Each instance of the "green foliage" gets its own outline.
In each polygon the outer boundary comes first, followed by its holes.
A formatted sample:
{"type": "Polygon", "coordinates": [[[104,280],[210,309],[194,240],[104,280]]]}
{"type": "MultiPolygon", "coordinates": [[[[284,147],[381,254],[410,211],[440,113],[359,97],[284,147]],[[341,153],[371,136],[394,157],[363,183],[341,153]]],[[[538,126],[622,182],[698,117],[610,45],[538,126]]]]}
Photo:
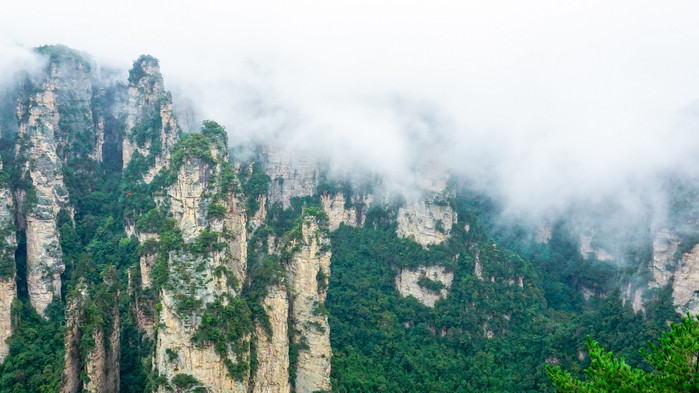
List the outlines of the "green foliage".
{"type": "Polygon", "coordinates": [[[150,152],[158,154],[162,149],[160,138],[161,131],[163,126],[159,108],[156,107],[155,110],[151,111],[145,118],[141,120],[134,126],[129,135],[129,139],[133,142],[135,142],[138,147],[142,148],[146,147],[149,142],[150,144],[150,152]]]}
{"type": "Polygon", "coordinates": [[[132,69],[129,72],[128,82],[131,84],[137,84],[143,78],[147,76],[143,68],[143,67],[147,62],[155,66],[158,66],[158,60],[150,55],[142,55],[135,61],[134,61],[132,69]]]}
{"type": "Polygon", "coordinates": [[[254,161],[249,170],[243,169],[239,174],[239,178],[242,186],[242,190],[247,199],[247,206],[248,216],[253,216],[259,207],[258,202],[259,197],[267,194],[271,180],[269,176],[264,171],[260,163],[254,161]]]}
{"type": "Polygon", "coordinates": [[[221,204],[217,203],[212,203],[209,207],[207,213],[207,218],[210,219],[216,220],[217,219],[223,219],[225,216],[227,210],[225,206],[221,204]]]}
{"type": "Polygon", "coordinates": [[[189,133],[180,138],[175,147],[172,157],[173,170],[177,171],[183,164],[185,159],[198,159],[207,164],[214,165],[215,161],[211,153],[211,140],[204,135],[199,133],[189,133]]]}
{"type": "Polygon", "coordinates": [[[595,341],[588,336],[586,344],[591,361],[590,366],[585,371],[586,379],[583,381],[558,367],[547,366],[547,372],[558,392],[689,392],[699,391],[699,325],[695,319],[688,314],[679,324],[672,324],[670,333],[663,333],[658,345],[651,344],[651,350],[640,349],[641,354],[653,368],[652,372],[637,368],[630,367],[623,358],[616,358],[612,352],[607,352],[595,341]]]}
{"type": "Polygon", "coordinates": [[[170,382],[175,386],[177,392],[197,392],[197,393],[206,391],[206,389],[202,390],[196,390],[196,388],[201,387],[201,382],[194,377],[188,374],[184,374],[180,373],[175,375],[170,382]]]}
{"type": "Polygon", "coordinates": [[[244,337],[252,331],[252,322],[250,310],[243,298],[227,296],[226,304],[220,298],[211,303],[207,304],[199,325],[192,338],[192,342],[197,345],[213,345],[216,352],[226,363],[229,375],[236,380],[242,380],[249,368],[249,364],[241,360],[247,345],[244,337]],[[230,360],[229,351],[233,352],[239,360],[236,364],[230,360]]]}
{"type": "Polygon", "coordinates": [[[437,281],[429,279],[426,275],[420,275],[418,278],[417,284],[421,287],[433,292],[438,293],[446,287],[441,281],[437,281]]]}
{"type": "Polygon", "coordinates": [[[0,390],[8,392],[29,393],[50,393],[59,391],[63,366],[64,351],[63,337],[65,330],[64,326],[65,322],[62,305],[56,300],[47,309],[48,321],[39,316],[27,302],[16,300],[13,304],[13,335],[8,341],[10,347],[8,356],[0,366],[0,390]]]}
{"type": "Polygon", "coordinates": [[[80,62],[89,72],[90,68],[90,63],[83,54],[64,45],[44,45],[34,49],[35,52],[48,57],[51,63],[59,63],[67,61],[73,61],[80,62]]]}

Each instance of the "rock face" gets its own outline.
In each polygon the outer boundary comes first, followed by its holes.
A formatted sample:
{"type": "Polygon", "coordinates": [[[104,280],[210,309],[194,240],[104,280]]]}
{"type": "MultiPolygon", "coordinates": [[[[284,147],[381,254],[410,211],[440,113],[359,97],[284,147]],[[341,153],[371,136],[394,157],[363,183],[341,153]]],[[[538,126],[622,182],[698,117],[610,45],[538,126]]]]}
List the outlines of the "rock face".
{"type": "Polygon", "coordinates": [[[153,160],[153,164],[144,176],[145,183],[149,183],[158,172],[169,163],[171,153],[179,134],[179,129],[175,118],[172,113],[172,98],[170,93],[165,90],[158,62],[154,57],[144,55],[134,62],[129,79],[127,112],[122,151],[122,164],[125,169],[134,157],[149,158],[153,160]]]}
{"type": "Polygon", "coordinates": [[[425,305],[429,307],[433,307],[437,300],[446,297],[453,280],[453,273],[446,271],[442,266],[422,266],[414,270],[403,268],[399,269],[395,279],[396,286],[400,294],[405,297],[412,296],[425,305]],[[434,283],[438,282],[437,286],[442,288],[438,290],[432,289],[420,285],[425,278],[434,283]]]}
{"type": "Polygon", "coordinates": [[[399,237],[408,238],[413,237],[416,242],[424,246],[443,243],[449,236],[453,225],[457,222],[457,217],[456,213],[450,206],[429,201],[420,200],[408,202],[407,206],[400,208],[398,212],[398,221],[397,234],[399,237]]]}
{"type": "Polygon", "coordinates": [[[540,222],[535,229],[534,236],[534,241],[538,244],[547,244],[552,237],[553,233],[553,227],[549,220],[544,219],[540,222]]]}
{"type": "Polygon", "coordinates": [[[338,193],[334,195],[321,195],[321,202],[325,212],[328,216],[328,224],[331,231],[335,230],[342,224],[357,227],[363,227],[369,205],[373,202],[373,196],[369,195],[365,197],[358,197],[351,201],[348,207],[343,193],[338,193]]]}
{"type": "Polygon", "coordinates": [[[112,323],[108,330],[101,327],[95,328],[92,332],[92,337],[94,341],[94,345],[89,351],[86,357],[86,362],[85,369],[87,377],[83,391],[93,393],[115,393],[119,392],[120,384],[120,318],[118,304],[118,291],[113,301],[115,305],[109,314],[112,318],[112,323]]]}
{"type": "Polygon", "coordinates": [[[39,314],[44,315],[46,308],[53,298],[60,295],[61,287],[61,275],[65,269],[62,259],[62,254],[57,231],[57,215],[62,208],[68,209],[68,194],[63,181],[62,164],[57,155],[59,127],[59,116],[57,102],[56,80],[48,76],[27,99],[18,105],[19,130],[18,134],[19,146],[17,152],[18,160],[25,161],[25,175],[31,182],[33,187],[24,196],[22,205],[26,216],[27,256],[27,283],[30,301],[39,314]]]}
{"type": "MultiPolygon", "coordinates": [[[[227,361],[247,362],[247,352],[243,353],[242,358],[229,349],[226,359],[219,354],[212,343],[194,343],[193,338],[202,322],[201,318],[205,307],[216,300],[226,304],[240,292],[240,285],[246,278],[247,243],[246,216],[244,205],[235,194],[222,192],[218,180],[222,163],[228,161],[225,140],[218,145],[212,144],[211,161],[196,157],[185,157],[180,167],[175,181],[166,191],[167,204],[185,243],[184,250],[171,252],[169,258],[169,278],[160,293],[161,308],[153,366],[159,376],[172,384],[178,373],[194,377],[210,393],[247,391],[248,378],[235,379],[228,370],[227,361]],[[208,246],[202,246],[203,252],[194,251],[198,244],[202,244],[202,239],[212,243],[208,246]],[[214,205],[218,207],[217,213],[213,215],[214,205]],[[184,301],[195,306],[184,306],[184,301]]],[[[167,387],[160,384],[158,391],[165,392],[167,387]]]]}
{"type": "Polygon", "coordinates": [[[302,227],[302,239],[298,239],[298,250],[292,257],[287,272],[287,278],[291,292],[291,317],[293,329],[292,338],[295,346],[298,350],[298,358],[295,366],[296,370],[295,389],[296,393],[307,393],[330,390],[330,370],[331,350],[329,336],[329,327],[324,305],[327,287],[327,281],[330,274],[330,260],[329,241],[323,233],[314,217],[305,217],[302,227]]]}
{"type": "Polygon", "coordinates": [[[593,257],[600,261],[610,261],[614,260],[614,256],[609,253],[605,250],[600,248],[596,249],[592,247],[593,235],[580,235],[580,254],[585,258],[593,257]]]}
{"type": "Polygon", "coordinates": [[[269,288],[263,303],[269,319],[269,330],[261,324],[256,324],[255,335],[257,339],[257,358],[258,362],[251,388],[253,393],[290,393],[289,374],[289,361],[288,318],[289,302],[285,285],[281,284],[269,288]]]}
{"type": "Polygon", "coordinates": [[[677,251],[680,243],[679,239],[668,229],[660,229],[653,235],[653,255],[650,267],[652,277],[649,286],[652,288],[666,286],[672,276],[672,272],[674,268],[677,251]]]}
{"type": "Polygon", "coordinates": [[[69,298],[66,308],[66,333],[64,339],[65,354],[64,359],[64,366],[62,376],[61,393],[77,393],[81,392],[83,384],[79,374],[83,370],[80,352],[81,331],[80,327],[84,318],[85,303],[87,295],[87,290],[85,285],[81,282],[76,286],[75,295],[69,298]]]}
{"type": "MultiPolygon", "coordinates": [[[[216,352],[213,346],[198,347],[193,344],[191,339],[196,327],[196,320],[183,318],[174,311],[176,307],[173,296],[163,295],[161,299],[162,309],[160,313],[160,322],[161,326],[158,331],[154,362],[154,367],[160,376],[171,382],[177,374],[185,374],[193,376],[211,393],[246,392],[245,385],[234,380],[229,375],[226,366],[221,358],[216,352]]],[[[161,392],[168,391],[166,387],[161,385],[157,391],[161,392]]]]}
{"type": "Polygon", "coordinates": [[[688,312],[693,315],[699,314],[699,293],[696,292],[699,290],[699,245],[697,245],[688,253],[684,254],[678,268],[675,272],[672,286],[674,303],[678,308],[680,312],[684,313],[688,312]]]}
{"type": "Polygon", "coordinates": [[[287,152],[283,152],[272,146],[267,146],[265,150],[262,154],[262,162],[264,162],[264,169],[271,180],[268,194],[269,198],[268,203],[271,205],[277,202],[281,202],[284,208],[289,208],[291,197],[301,197],[315,194],[320,172],[318,163],[302,155],[294,155],[287,152]]]}
{"type": "MultiPolygon", "coordinates": [[[[9,346],[5,341],[11,336],[12,332],[11,315],[12,303],[16,296],[15,269],[15,259],[14,255],[17,244],[13,211],[13,201],[11,191],[3,185],[0,185],[0,362],[3,362],[9,351],[9,346]]],[[[2,165],[0,162],[0,173],[2,173],[2,165]]]]}

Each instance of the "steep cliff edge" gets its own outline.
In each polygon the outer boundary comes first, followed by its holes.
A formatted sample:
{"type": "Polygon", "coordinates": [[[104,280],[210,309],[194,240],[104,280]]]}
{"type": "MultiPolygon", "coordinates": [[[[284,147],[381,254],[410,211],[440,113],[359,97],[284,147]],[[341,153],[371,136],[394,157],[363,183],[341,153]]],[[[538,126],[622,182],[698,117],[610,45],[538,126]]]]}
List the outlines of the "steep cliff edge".
{"type": "Polygon", "coordinates": [[[289,393],[291,388],[289,381],[289,341],[288,337],[289,315],[289,301],[286,286],[282,284],[268,288],[267,294],[262,303],[268,318],[268,324],[257,323],[255,327],[257,366],[251,387],[253,393],[289,393]]]}
{"type": "Polygon", "coordinates": [[[335,230],[342,224],[358,227],[362,227],[365,221],[367,212],[374,199],[373,195],[351,197],[349,202],[341,192],[334,194],[327,194],[321,195],[321,203],[325,212],[328,217],[328,226],[331,231],[335,230]]]}
{"type": "Polygon", "coordinates": [[[331,353],[328,321],[324,305],[330,271],[330,262],[331,254],[327,237],[314,216],[305,216],[300,231],[300,236],[293,245],[294,252],[287,270],[287,278],[291,292],[291,310],[290,314],[293,329],[291,337],[298,354],[295,365],[295,392],[300,393],[310,393],[318,391],[330,391],[330,379],[331,353]]]}
{"type": "Polygon", "coordinates": [[[122,160],[123,168],[127,167],[133,159],[144,160],[148,168],[142,176],[147,184],[157,175],[160,170],[168,165],[170,159],[170,155],[179,135],[179,128],[172,112],[172,95],[165,90],[162,76],[160,72],[158,61],[151,56],[143,55],[136,60],[130,72],[128,92],[127,112],[122,151],[122,160]]]}
{"type": "MultiPolygon", "coordinates": [[[[4,360],[7,355],[10,347],[6,341],[12,334],[12,304],[16,296],[16,288],[15,277],[16,273],[15,260],[15,250],[17,245],[12,194],[5,183],[0,181],[0,363],[4,360]]],[[[0,161],[0,177],[5,175],[2,169],[2,164],[0,161]]]]}
{"type": "Polygon", "coordinates": [[[320,175],[319,163],[307,156],[283,151],[271,145],[267,145],[264,149],[261,155],[261,160],[264,166],[264,170],[271,179],[268,196],[268,203],[271,205],[279,201],[285,209],[290,206],[290,199],[294,197],[299,197],[315,195],[320,175]]]}
{"type": "Polygon", "coordinates": [[[27,284],[31,305],[42,315],[55,296],[60,296],[61,286],[61,275],[65,270],[58,236],[56,219],[60,209],[70,209],[68,193],[63,180],[62,164],[57,154],[60,133],[59,126],[60,119],[57,98],[59,94],[56,78],[59,74],[59,65],[52,61],[49,65],[48,74],[35,86],[26,86],[23,97],[18,106],[19,131],[18,136],[17,161],[23,163],[24,177],[31,186],[19,194],[26,219],[27,253],[27,284]]]}
{"type": "Polygon", "coordinates": [[[457,222],[456,212],[447,204],[436,203],[432,201],[419,200],[408,202],[407,206],[400,208],[398,212],[398,222],[397,233],[399,237],[412,238],[418,243],[424,246],[443,243],[450,235],[452,227],[457,222]]]}
{"type": "Polygon", "coordinates": [[[188,134],[179,141],[172,157],[172,184],[166,188],[163,203],[172,219],[175,233],[182,239],[157,263],[167,263],[167,272],[161,270],[159,323],[157,328],[153,367],[162,382],[157,389],[163,392],[173,386],[178,387],[185,375],[210,392],[245,392],[248,384],[249,321],[243,326],[237,318],[244,317],[246,306],[239,296],[242,283],[246,280],[247,238],[245,205],[236,193],[239,185],[223,175],[229,170],[225,131],[213,123],[206,123],[201,134],[188,134]]]}

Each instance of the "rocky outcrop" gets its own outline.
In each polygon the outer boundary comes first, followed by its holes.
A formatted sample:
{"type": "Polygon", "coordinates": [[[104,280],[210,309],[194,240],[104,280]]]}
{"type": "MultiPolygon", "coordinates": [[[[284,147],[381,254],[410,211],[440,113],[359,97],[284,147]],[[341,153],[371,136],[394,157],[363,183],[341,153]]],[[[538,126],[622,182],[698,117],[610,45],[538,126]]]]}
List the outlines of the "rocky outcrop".
{"type": "Polygon", "coordinates": [[[605,250],[600,248],[594,248],[592,244],[593,242],[593,235],[580,235],[580,244],[579,251],[583,258],[588,258],[592,257],[600,261],[611,261],[615,259],[614,256],[605,250]]]}
{"type": "Polygon", "coordinates": [[[369,195],[364,197],[357,197],[352,199],[348,205],[343,193],[338,193],[333,195],[326,194],[321,196],[321,202],[324,210],[328,217],[328,226],[331,231],[335,230],[342,224],[357,227],[362,227],[364,223],[369,205],[373,202],[373,196],[369,195]]]}
{"type": "Polygon", "coordinates": [[[61,289],[61,275],[65,270],[58,236],[56,219],[59,211],[64,208],[68,210],[68,194],[63,181],[62,164],[57,155],[59,124],[56,85],[55,79],[48,77],[18,106],[19,126],[17,160],[25,162],[25,178],[31,181],[32,187],[25,193],[20,194],[26,220],[27,252],[27,283],[30,302],[40,315],[44,315],[45,309],[55,296],[59,296],[61,289]]]}
{"type": "Polygon", "coordinates": [[[678,307],[679,311],[683,313],[689,312],[692,315],[699,315],[699,245],[697,245],[688,253],[684,254],[678,268],[675,272],[672,285],[674,305],[678,307]]]}
{"type": "Polygon", "coordinates": [[[423,304],[429,307],[433,307],[437,300],[441,299],[446,297],[453,280],[453,273],[446,271],[442,266],[421,266],[416,269],[400,268],[396,276],[395,281],[396,287],[401,295],[405,297],[412,296],[423,304]]]}
{"type": "Polygon", "coordinates": [[[66,308],[66,331],[64,339],[65,354],[64,357],[64,366],[62,374],[61,393],[78,393],[82,391],[83,382],[80,376],[83,369],[80,351],[80,344],[82,335],[81,326],[84,319],[84,312],[87,295],[87,289],[84,283],[80,282],[77,286],[73,294],[69,297],[66,308]]]}
{"type": "Polygon", "coordinates": [[[399,208],[397,222],[398,220],[397,235],[404,238],[412,238],[418,243],[424,246],[443,243],[449,237],[452,227],[457,221],[457,214],[448,204],[438,203],[431,201],[420,200],[418,201],[409,201],[406,206],[399,208]]]}
{"type": "MultiPolygon", "coordinates": [[[[240,286],[246,278],[247,244],[246,215],[244,202],[234,192],[224,192],[219,183],[220,166],[228,160],[225,140],[211,141],[210,159],[185,153],[174,182],[166,191],[166,203],[185,244],[184,249],[169,252],[169,277],[160,294],[160,310],[153,367],[162,379],[172,384],[178,374],[193,376],[209,393],[238,392],[247,392],[248,376],[234,378],[229,370],[229,363],[247,362],[248,352],[237,353],[231,349],[231,345],[245,346],[246,338],[240,343],[229,343],[225,357],[217,350],[213,342],[207,341],[194,343],[194,336],[202,322],[202,316],[209,304],[220,301],[224,306],[240,293],[240,286]]],[[[168,388],[162,384],[157,390],[164,393],[168,388]]]]}
{"type": "Polygon", "coordinates": [[[90,349],[86,357],[85,363],[86,379],[83,391],[91,393],[115,393],[119,392],[120,384],[120,321],[118,295],[118,291],[113,301],[114,307],[109,311],[109,315],[112,320],[111,324],[108,328],[100,326],[93,328],[92,337],[94,344],[90,349]]]}
{"type": "Polygon", "coordinates": [[[653,237],[653,254],[651,263],[649,267],[651,278],[649,285],[652,288],[666,286],[672,276],[676,260],[676,255],[680,242],[679,238],[673,234],[669,229],[664,228],[656,231],[653,237]]]}
{"type": "Polygon", "coordinates": [[[297,393],[309,393],[319,391],[328,391],[332,388],[330,384],[331,350],[329,336],[329,327],[324,305],[330,269],[330,261],[329,240],[314,217],[306,216],[301,229],[302,235],[294,245],[298,250],[293,255],[287,270],[287,278],[291,292],[291,318],[293,329],[291,336],[295,346],[298,350],[298,357],[295,365],[296,375],[294,388],[297,393]]]}
{"type": "Polygon", "coordinates": [[[271,180],[268,193],[269,197],[268,203],[271,205],[279,201],[287,209],[290,205],[290,199],[294,197],[301,197],[315,194],[320,172],[318,163],[307,156],[282,151],[272,146],[268,145],[262,153],[262,158],[261,160],[264,164],[264,170],[271,180]]]}
{"type": "Polygon", "coordinates": [[[290,393],[289,374],[289,363],[288,316],[289,304],[285,284],[269,287],[267,295],[263,301],[263,305],[269,321],[267,327],[260,323],[255,326],[257,366],[251,386],[253,393],[290,393]]]}
{"type": "Polygon", "coordinates": [[[14,277],[11,279],[4,279],[0,280],[0,362],[4,361],[9,352],[9,345],[6,340],[12,335],[12,304],[16,296],[16,285],[15,285],[14,277]]]}
{"type": "MultiPolygon", "coordinates": [[[[17,246],[14,217],[12,195],[9,189],[0,183],[0,364],[9,353],[9,346],[6,341],[12,335],[12,320],[11,316],[12,304],[16,296],[15,268],[15,250],[17,246]]],[[[2,164],[0,161],[0,175],[2,172],[2,164]]]]}
{"type": "Polygon", "coordinates": [[[179,135],[179,128],[172,111],[173,104],[171,94],[165,90],[162,76],[160,72],[158,61],[153,57],[144,55],[135,61],[129,77],[127,112],[122,149],[122,164],[125,169],[136,155],[152,160],[148,170],[143,176],[145,182],[149,183],[159,171],[169,163],[172,150],[179,135]]]}
{"type": "Polygon", "coordinates": [[[62,393],[92,392],[97,393],[117,393],[120,387],[120,358],[121,354],[118,280],[114,268],[108,268],[104,273],[104,282],[99,284],[99,295],[91,298],[90,290],[82,277],[69,296],[66,308],[66,333],[64,341],[65,353],[61,389],[62,393]]]}
{"type": "Polygon", "coordinates": [[[43,52],[49,55],[50,60],[48,77],[52,82],[56,97],[56,107],[59,117],[58,127],[55,131],[56,143],[56,150],[61,161],[77,168],[87,170],[88,159],[101,161],[104,136],[104,123],[94,116],[94,110],[101,106],[99,101],[94,99],[98,88],[91,61],[81,54],[68,48],[60,46],[44,47],[43,52]]]}
{"type": "Polygon", "coordinates": [[[553,233],[553,227],[550,220],[544,219],[539,222],[535,229],[534,234],[534,239],[535,243],[540,244],[547,244],[552,237],[553,233]]]}
{"type": "MultiPolygon", "coordinates": [[[[200,347],[195,345],[192,341],[192,336],[196,329],[198,321],[194,318],[186,318],[176,313],[175,297],[170,294],[164,294],[161,298],[160,325],[157,336],[153,365],[159,375],[170,383],[177,374],[186,374],[194,377],[211,393],[246,392],[245,383],[236,381],[229,375],[226,365],[212,345],[200,347]]],[[[157,391],[161,392],[169,391],[166,387],[161,385],[157,391]]]]}

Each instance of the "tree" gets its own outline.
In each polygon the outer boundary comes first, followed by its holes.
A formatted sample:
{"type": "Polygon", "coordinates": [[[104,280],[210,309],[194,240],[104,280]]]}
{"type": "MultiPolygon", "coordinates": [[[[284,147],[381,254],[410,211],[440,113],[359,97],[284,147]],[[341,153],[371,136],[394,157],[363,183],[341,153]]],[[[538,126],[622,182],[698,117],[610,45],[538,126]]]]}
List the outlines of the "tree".
{"type": "Polygon", "coordinates": [[[669,332],[663,333],[658,346],[650,342],[651,352],[641,349],[641,353],[654,370],[650,372],[628,366],[622,358],[616,358],[612,352],[605,352],[603,348],[588,336],[587,346],[592,364],[584,371],[587,378],[583,381],[558,367],[547,366],[547,374],[558,392],[565,393],[570,392],[591,393],[614,392],[618,393],[635,392],[699,392],[699,323],[688,314],[679,324],[672,324],[669,332]]]}

